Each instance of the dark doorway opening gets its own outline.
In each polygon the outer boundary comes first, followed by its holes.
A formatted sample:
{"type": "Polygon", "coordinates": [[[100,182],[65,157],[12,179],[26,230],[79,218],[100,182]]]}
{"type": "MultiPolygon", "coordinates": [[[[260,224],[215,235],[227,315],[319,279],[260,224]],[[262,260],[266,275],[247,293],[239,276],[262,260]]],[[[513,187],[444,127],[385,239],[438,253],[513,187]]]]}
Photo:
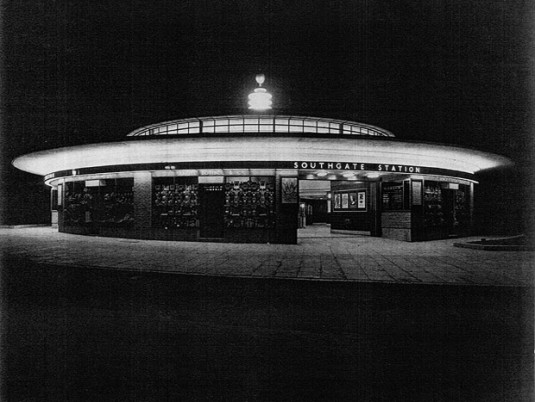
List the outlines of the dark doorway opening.
{"type": "Polygon", "coordinates": [[[328,199],[307,199],[309,200],[304,200],[306,207],[305,211],[307,220],[307,225],[316,224],[326,224],[330,223],[330,220],[328,210],[328,199]]]}
{"type": "Polygon", "coordinates": [[[224,207],[225,197],[223,185],[211,185],[205,184],[200,186],[200,203],[201,207],[200,216],[200,238],[222,238],[224,234],[224,207]]]}

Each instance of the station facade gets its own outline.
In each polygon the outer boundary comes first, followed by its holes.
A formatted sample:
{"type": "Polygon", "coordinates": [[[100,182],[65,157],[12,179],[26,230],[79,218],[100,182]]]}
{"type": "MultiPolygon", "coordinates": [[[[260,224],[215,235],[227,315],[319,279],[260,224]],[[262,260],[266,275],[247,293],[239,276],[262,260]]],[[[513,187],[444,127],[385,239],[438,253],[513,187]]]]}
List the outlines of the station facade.
{"type": "Polygon", "coordinates": [[[356,122],[310,117],[257,114],[182,119],[155,124],[131,132],[121,141],[75,146],[31,153],[14,159],[13,165],[21,170],[44,176],[45,183],[50,186],[52,223],[60,232],[131,238],[188,241],[296,243],[302,216],[308,216],[310,222],[329,222],[332,232],[385,237],[405,241],[423,241],[471,234],[474,205],[473,201],[477,171],[506,166],[511,163],[507,158],[475,150],[446,145],[400,141],[390,132],[381,128],[356,122]],[[322,182],[320,193],[312,195],[300,190],[322,182]]]}

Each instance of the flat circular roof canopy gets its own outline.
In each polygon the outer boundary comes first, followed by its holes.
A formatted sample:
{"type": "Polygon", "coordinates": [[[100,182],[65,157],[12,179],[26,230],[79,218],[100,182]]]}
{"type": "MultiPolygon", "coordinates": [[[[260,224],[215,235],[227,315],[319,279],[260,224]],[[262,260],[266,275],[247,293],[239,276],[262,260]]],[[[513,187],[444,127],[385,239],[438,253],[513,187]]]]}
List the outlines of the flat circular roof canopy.
{"type": "Polygon", "coordinates": [[[19,169],[44,176],[50,173],[76,169],[106,167],[118,165],[139,165],[175,163],[260,162],[289,162],[304,161],[343,162],[359,164],[414,165],[474,174],[479,171],[513,164],[508,158],[493,154],[455,146],[400,141],[393,138],[393,134],[376,127],[354,123],[325,119],[282,116],[224,116],[220,117],[180,120],[148,126],[130,133],[127,141],[101,143],[60,148],[26,154],[15,159],[12,164],[19,169]]]}

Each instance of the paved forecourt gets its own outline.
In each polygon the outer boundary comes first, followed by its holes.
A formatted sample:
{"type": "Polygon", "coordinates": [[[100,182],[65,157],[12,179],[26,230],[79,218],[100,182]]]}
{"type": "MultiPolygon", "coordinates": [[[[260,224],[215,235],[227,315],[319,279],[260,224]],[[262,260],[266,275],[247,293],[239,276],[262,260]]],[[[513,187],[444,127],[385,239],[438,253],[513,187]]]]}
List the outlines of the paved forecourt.
{"type": "MultiPolygon", "coordinates": [[[[0,228],[0,250],[5,258],[18,257],[41,263],[77,267],[89,267],[147,272],[162,272],[182,274],[314,280],[401,283],[505,286],[532,286],[535,263],[535,252],[525,251],[491,251],[457,248],[452,246],[458,239],[413,243],[363,236],[323,236],[321,231],[303,231],[298,245],[208,243],[204,242],[175,242],[83,236],[60,233],[49,227],[31,227],[27,228],[0,228]]],[[[467,238],[462,241],[469,241],[477,238],[467,238]]]]}

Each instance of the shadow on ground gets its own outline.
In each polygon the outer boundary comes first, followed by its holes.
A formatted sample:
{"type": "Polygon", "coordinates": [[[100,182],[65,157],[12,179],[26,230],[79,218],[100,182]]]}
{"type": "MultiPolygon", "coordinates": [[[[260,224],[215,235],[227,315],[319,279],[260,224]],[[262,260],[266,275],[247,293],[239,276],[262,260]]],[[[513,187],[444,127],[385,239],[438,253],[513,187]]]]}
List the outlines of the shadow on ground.
{"type": "Polygon", "coordinates": [[[3,270],[3,401],[200,401],[204,400],[269,401],[283,400],[438,401],[530,401],[533,394],[533,300],[531,288],[414,285],[239,279],[124,272],[39,265],[15,258],[5,258],[3,270]]]}

